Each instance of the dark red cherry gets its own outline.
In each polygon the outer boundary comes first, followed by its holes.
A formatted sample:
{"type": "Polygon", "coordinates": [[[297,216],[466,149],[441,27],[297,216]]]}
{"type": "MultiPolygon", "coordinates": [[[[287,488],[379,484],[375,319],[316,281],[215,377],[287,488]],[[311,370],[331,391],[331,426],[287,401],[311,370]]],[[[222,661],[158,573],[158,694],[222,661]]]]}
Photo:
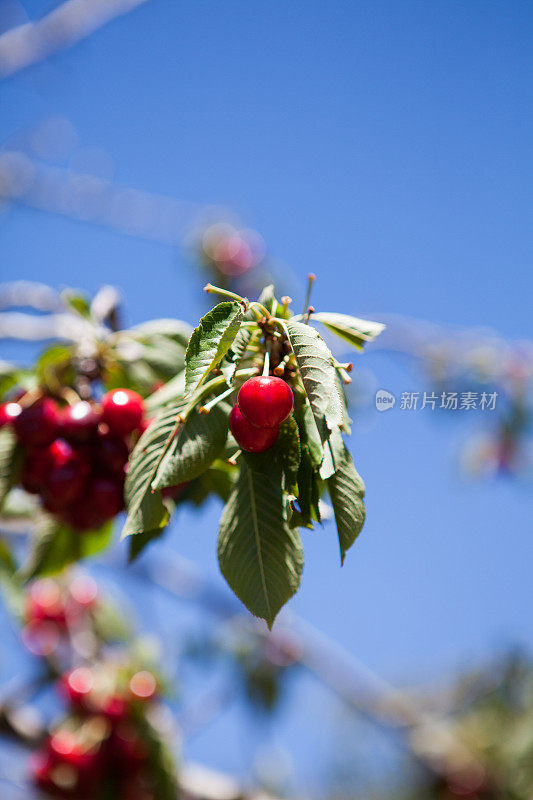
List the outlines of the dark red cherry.
{"type": "Polygon", "coordinates": [[[77,442],[86,442],[92,439],[96,433],[100,419],[100,415],[92,404],[86,401],[80,401],[62,410],[60,416],[60,432],[62,436],[70,441],[77,442]]]}
{"type": "Polygon", "coordinates": [[[22,407],[16,402],[7,402],[0,405],[0,428],[13,423],[15,419],[22,411],[22,407]]]}
{"type": "Polygon", "coordinates": [[[251,424],[243,415],[237,405],[235,405],[229,415],[229,426],[230,430],[241,449],[248,452],[259,453],[268,450],[276,441],[279,431],[279,427],[259,428],[251,424]]]}
{"type": "Polygon", "coordinates": [[[140,395],[133,391],[128,389],[117,389],[109,392],[102,398],[102,419],[108,425],[111,432],[119,436],[125,436],[138,429],[141,425],[144,414],[144,402],[140,395]]]}
{"type": "Polygon", "coordinates": [[[21,485],[24,490],[30,493],[39,493],[43,487],[48,473],[50,460],[49,457],[49,446],[47,447],[31,448],[27,452],[21,473],[20,480],[21,485]]]}
{"type": "Polygon", "coordinates": [[[238,392],[238,405],[245,418],[253,425],[263,428],[273,428],[280,425],[291,413],[294,401],[292,390],[286,382],[280,378],[272,376],[257,376],[246,381],[238,392]]]}
{"type": "Polygon", "coordinates": [[[54,512],[65,508],[74,502],[80,495],[84,487],[90,471],[90,465],[63,439],[56,439],[49,449],[49,470],[42,491],[43,504],[47,510],[54,512]]]}
{"type": "Polygon", "coordinates": [[[106,472],[115,475],[120,476],[124,476],[124,468],[128,461],[129,453],[128,446],[124,440],[107,431],[99,430],[95,444],[95,450],[94,454],[96,465],[106,472]]]}
{"type": "Polygon", "coordinates": [[[93,480],[89,485],[87,490],[88,496],[92,498],[95,510],[106,519],[116,516],[124,507],[123,482],[120,480],[114,480],[110,478],[100,477],[93,480]]]}
{"type": "Polygon", "coordinates": [[[41,579],[34,582],[31,586],[26,599],[26,606],[25,617],[28,622],[52,622],[61,627],[66,626],[66,608],[58,584],[51,579],[41,579]]]}
{"type": "Polygon", "coordinates": [[[88,667],[78,667],[63,675],[60,681],[59,686],[61,693],[71,705],[77,709],[82,709],[86,707],[92,691],[94,683],[93,673],[88,667]]]}
{"type": "Polygon", "coordinates": [[[42,398],[32,405],[22,409],[21,413],[14,418],[13,425],[19,441],[27,447],[47,445],[57,436],[59,417],[59,410],[56,403],[51,398],[42,398]]]}

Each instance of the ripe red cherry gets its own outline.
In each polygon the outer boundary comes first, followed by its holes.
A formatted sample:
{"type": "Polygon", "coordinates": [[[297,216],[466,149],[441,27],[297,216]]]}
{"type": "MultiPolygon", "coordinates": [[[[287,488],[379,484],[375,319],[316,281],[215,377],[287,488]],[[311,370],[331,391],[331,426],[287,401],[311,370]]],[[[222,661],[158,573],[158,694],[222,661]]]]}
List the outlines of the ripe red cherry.
{"type": "Polygon", "coordinates": [[[102,400],[102,419],[108,425],[111,432],[119,436],[125,436],[140,428],[144,414],[144,403],[140,395],[133,391],[128,389],[117,389],[107,393],[102,400]]]}
{"type": "Polygon", "coordinates": [[[28,450],[21,473],[20,480],[21,485],[24,490],[30,493],[39,493],[44,485],[49,469],[49,447],[41,447],[28,450]]]}
{"type": "Polygon", "coordinates": [[[91,694],[93,688],[94,682],[92,671],[86,667],[78,667],[65,674],[60,681],[59,687],[61,692],[72,706],[78,709],[82,709],[86,706],[91,694]]]}
{"type": "Polygon", "coordinates": [[[261,428],[273,428],[280,425],[291,413],[294,401],[292,391],[288,384],[280,378],[272,376],[258,376],[247,380],[240,389],[238,395],[238,405],[243,415],[251,424],[261,428]]]}
{"type": "Polygon", "coordinates": [[[33,583],[29,591],[26,601],[26,609],[25,616],[28,621],[33,622],[53,622],[63,628],[66,624],[66,610],[58,584],[54,581],[50,579],[42,579],[33,583]]]}
{"type": "Polygon", "coordinates": [[[0,405],[0,428],[13,423],[14,419],[21,413],[22,409],[18,403],[14,402],[8,402],[0,405]]]}
{"type": "Polygon", "coordinates": [[[230,430],[240,447],[247,452],[259,453],[267,450],[273,445],[277,438],[279,431],[279,427],[259,428],[251,424],[243,415],[240,410],[238,405],[235,405],[232,410],[229,416],[229,426],[230,430]]]}
{"type": "Polygon", "coordinates": [[[109,432],[105,431],[98,431],[98,434],[95,447],[95,458],[97,465],[108,473],[122,477],[124,474],[124,468],[127,463],[129,455],[128,447],[125,441],[109,432]]]}
{"type": "Polygon", "coordinates": [[[90,469],[88,464],[65,440],[56,439],[48,450],[49,470],[44,483],[42,494],[44,506],[51,511],[57,511],[67,507],[76,500],[81,493],[87,480],[90,469]]]}
{"type": "Polygon", "coordinates": [[[60,419],[60,432],[63,437],[74,442],[85,442],[90,440],[96,433],[100,419],[100,415],[90,403],[85,401],[80,401],[66,408],[61,412],[60,419]]]}
{"type": "Polygon", "coordinates": [[[93,479],[87,490],[87,494],[92,500],[96,512],[105,519],[113,518],[124,508],[123,481],[102,477],[93,479]]]}
{"type": "Polygon", "coordinates": [[[58,429],[58,419],[59,413],[57,405],[52,399],[47,398],[43,398],[32,405],[22,409],[21,413],[14,418],[13,424],[19,441],[26,446],[41,446],[50,443],[56,436],[58,429]]]}

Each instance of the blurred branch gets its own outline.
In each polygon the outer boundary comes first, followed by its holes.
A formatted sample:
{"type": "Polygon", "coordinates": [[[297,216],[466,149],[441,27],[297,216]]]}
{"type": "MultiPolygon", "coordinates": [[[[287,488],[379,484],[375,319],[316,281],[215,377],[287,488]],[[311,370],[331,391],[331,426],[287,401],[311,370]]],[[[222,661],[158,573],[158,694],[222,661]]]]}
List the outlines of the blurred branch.
{"type": "Polygon", "coordinates": [[[243,613],[240,605],[233,597],[213,587],[196,566],[166,548],[158,559],[146,560],[132,569],[172,596],[198,603],[215,615],[271,644],[273,648],[286,657],[288,663],[300,663],[332,690],[349,706],[378,725],[404,731],[408,735],[406,743],[417,759],[438,775],[481,769],[475,756],[455,736],[445,717],[421,709],[413,698],[389,684],[329,637],[296,615],[285,613],[278,621],[274,630],[269,632],[264,624],[243,613]]]}
{"type": "Polygon", "coordinates": [[[0,37],[0,78],[9,76],[35,63],[42,61],[54,53],[68,48],[85,38],[117,17],[126,14],[148,0],[68,0],[36,22],[29,22],[9,30],[0,37]]]}
{"type": "Polygon", "coordinates": [[[19,150],[4,150],[0,155],[0,198],[44,211],[69,217],[76,220],[99,225],[126,234],[173,246],[178,244],[198,214],[198,207],[191,203],[177,200],[171,197],[119,186],[108,180],[84,173],[77,173],[67,169],[45,165],[19,150]]]}

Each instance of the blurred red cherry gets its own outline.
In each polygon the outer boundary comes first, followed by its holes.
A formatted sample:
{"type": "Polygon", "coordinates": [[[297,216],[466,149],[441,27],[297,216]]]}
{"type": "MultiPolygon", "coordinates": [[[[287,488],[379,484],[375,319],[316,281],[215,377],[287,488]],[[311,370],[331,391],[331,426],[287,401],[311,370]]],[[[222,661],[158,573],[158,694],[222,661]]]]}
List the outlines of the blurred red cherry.
{"type": "Polygon", "coordinates": [[[15,431],[20,442],[28,447],[45,445],[49,443],[55,438],[58,431],[59,411],[56,402],[49,398],[42,398],[32,405],[25,408],[14,418],[13,423],[15,431]]]}
{"type": "Polygon", "coordinates": [[[100,413],[96,411],[95,406],[86,401],[80,401],[67,407],[61,411],[59,422],[61,436],[70,441],[77,442],[86,442],[91,440],[96,434],[100,420],[100,413]]]}
{"type": "Polygon", "coordinates": [[[19,416],[22,411],[21,407],[18,403],[14,402],[8,402],[0,404],[0,428],[13,423],[16,417],[19,416]]]}
{"type": "Polygon", "coordinates": [[[107,393],[102,400],[102,419],[108,425],[111,432],[119,436],[126,436],[139,428],[141,424],[144,414],[144,404],[143,400],[139,394],[129,389],[117,389],[107,393]]]}

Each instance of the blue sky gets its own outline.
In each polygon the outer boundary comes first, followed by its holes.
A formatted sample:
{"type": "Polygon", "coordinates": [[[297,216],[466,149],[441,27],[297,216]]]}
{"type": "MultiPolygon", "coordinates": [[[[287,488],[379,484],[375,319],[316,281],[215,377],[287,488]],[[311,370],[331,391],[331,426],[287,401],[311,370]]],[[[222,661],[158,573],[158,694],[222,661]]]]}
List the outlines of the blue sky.
{"type": "MultiPolygon", "coordinates": [[[[66,116],[77,128],[80,147],[98,147],[110,154],[117,182],[197,203],[231,206],[264,236],[273,257],[293,270],[300,288],[308,271],[317,273],[315,306],[359,315],[395,312],[452,326],[487,325],[509,338],[531,338],[532,255],[532,8],[527,2],[313,2],[225,2],[153,0],[71,49],[2,83],[0,133],[3,140],[50,115],[66,116]]],[[[430,679],[480,659],[513,641],[532,645],[530,570],[532,555],[530,487],[503,480],[473,486],[460,480],[454,458],[465,426],[439,423],[429,414],[402,414],[396,411],[357,424],[350,444],[368,488],[368,523],[341,572],[333,526],[305,536],[306,564],[302,589],[291,607],[336,638],[370,666],[392,680],[430,679]]],[[[13,208],[0,218],[2,280],[25,278],[95,290],[103,282],[119,285],[125,293],[129,323],[164,315],[196,320],[204,308],[199,281],[182,252],[32,210],[13,208]]],[[[215,531],[219,508],[214,506],[200,518],[186,512],[172,531],[172,544],[218,579],[215,557],[215,531]]],[[[378,383],[394,390],[410,389],[417,381],[397,360],[370,353],[356,363],[374,371],[378,383]]],[[[217,761],[215,744],[207,737],[198,741],[194,755],[217,761]]],[[[30,17],[56,4],[24,0],[30,17]]]]}

